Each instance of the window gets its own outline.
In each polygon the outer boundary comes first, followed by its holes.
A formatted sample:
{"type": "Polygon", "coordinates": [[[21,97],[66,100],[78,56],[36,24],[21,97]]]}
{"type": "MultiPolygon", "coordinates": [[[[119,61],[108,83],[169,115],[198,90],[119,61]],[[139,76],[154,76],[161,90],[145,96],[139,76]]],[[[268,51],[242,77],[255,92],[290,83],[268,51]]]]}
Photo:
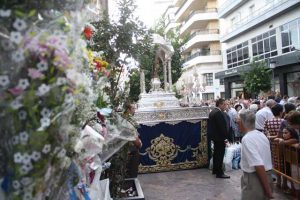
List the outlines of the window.
{"type": "Polygon", "coordinates": [[[245,64],[249,63],[249,56],[248,41],[245,42],[240,44],[232,48],[228,49],[227,50],[227,65],[228,69],[231,68],[244,65],[245,64]]]}
{"type": "Polygon", "coordinates": [[[209,100],[214,99],[214,93],[202,93],[202,99],[205,100],[209,100]]]}
{"type": "Polygon", "coordinates": [[[280,27],[282,44],[282,52],[285,53],[292,51],[293,51],[300,48],[300,40],[299,36],[300,32],[300,18],[295,20],[294,20],[280,27]]]}
{"type": "Polygon", "coordinates": [[[221,94],[221,98],[225,99],[225,92],[224,92],[219,93],[221,94]]]}
{"type": "Polygon", "coordinates": [[[291,96],[300,96],[300,71],[298,72],[289,73],[286,75],[287,81],[287,85],[288,95],[291,96]]]}
{"type": "Polygon", "coordinates": [[[238,25],[241,19],[241,13],[240,12],[236,12],[235,16],[230,19],[231,27],[233,29],[235,29],[238,25]]]}
{"type": "Polygon", "coordinates": [[[234,18],[231,18],[231,26],[232,26],[237,22],[237,18],[236,17],[232,17],[234,18]]]}
{"type": "Polygon", "coordinates": [[[220,85],[224,85],[224,79],[219,79],[220,81],[220,85]]]}
{"type": "Polygon", "coordinates": [[[257,37],[251,39],[252,43],[252,48],[253,58],[257,60],[267,59],[269,58],[277,55],[276,33],[276,30],[274,29],[270,31],[269,31],[257,36],[257,37]]]}
{"type": "Polygon", "coordinates": [[[213,73],[206,73],[205,75],[204,73],[205,82],[207,86],[212,86],[213,84],[213,73]]]}

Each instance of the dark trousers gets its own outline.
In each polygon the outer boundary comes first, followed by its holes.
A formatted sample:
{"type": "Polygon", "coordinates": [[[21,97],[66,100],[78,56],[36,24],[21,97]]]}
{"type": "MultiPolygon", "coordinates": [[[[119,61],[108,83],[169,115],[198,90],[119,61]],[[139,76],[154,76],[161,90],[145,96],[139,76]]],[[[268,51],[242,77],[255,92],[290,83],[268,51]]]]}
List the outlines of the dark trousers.
{"type": "Polygon", "coordinates": [[[215,173],[217,175],[222,175],[224,172],[222,168],[223,164],[223,162],[225,151],[225,142],[223,141],[213,141],[214,143],[213,164],[213,173],[215,173]]]}
{"type": "Polygon", "coordinates": [[[140,161],[140,156],[138,151],[132,151],[128,154],[127,169],[127,178],[136,178],[138,174],[138,168],[140,161]]]}

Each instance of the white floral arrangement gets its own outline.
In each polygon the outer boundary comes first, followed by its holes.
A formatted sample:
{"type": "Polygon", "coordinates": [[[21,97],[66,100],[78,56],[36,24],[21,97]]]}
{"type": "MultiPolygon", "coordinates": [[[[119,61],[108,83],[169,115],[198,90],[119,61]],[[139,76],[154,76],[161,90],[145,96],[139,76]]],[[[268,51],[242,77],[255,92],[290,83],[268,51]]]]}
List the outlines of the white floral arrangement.
{"type": "MultiPolygon", "coordinates": [[[[0,6],[0,21],[3,25],[0,29],[0,122],[1,141],[0,154],[0,181],[8,199],[57,199],[61,192],[67,187],[66,198],[70,198],[73,193],[82,197],[88,195],[89,187],[93,187],[98,180],[92,180],[88,178],[90,173],[96,173],[98,178],[102,168],[101,159],[105,160],[121,147],[119,140],[134,141],[137,134],[135,128],[109,107],[109,97],[105,94],[104,89],[107,85],[109,76],[109,64],[102,59],[100,53],[88,51],[82,34],[85,30],[84,25],[86,21],[85,10],[77,0],[52,0],[48,2],[59,4],[54,6],[66,9],[63,13],[56,9],[51,8],[40,10],[32,9],[26,12],[18,6],[14,7],[13,0],[11,8],[0,6]],[[71,170],[73,176],[66,176],[66,172],[71,170]],[[105,156],[99,156],[103,150],[106,152],[105,156]]],[[[93,188],[93,194],[100,193],[93,188]]]]}
{"type": "MultiPolygon", "coordinates": [[[[64,13],[55,10],[37,10],[33,9],[28,12],[17,6],[9,8],[0,7],[0,19],[2,26],[0,33],[0,49],[1,53],[0,74],[0,94],[1,98],[0,111],[1,131],[3,137],[0,139],[3,146],[1,150],[6,157],[1,159],[4,168],[0,176],[5,178],[2,185],[9,199],[43,199],[48,198],[56,192],[64,170],[69,167],[74,155],[72,146],[75,139],[80,136],[80,127],[71,124],[72,115],[78,102],[78,97],[82,90],[87,91],[91,81],[88,75],[83,73],[82,67],[88,63],[87,56],[83,56],[86,43],[81,38],[82,26],[85,22],[80,12],[76,10],[70,10],[64,13]]],[[[91,98],[87,95],[86,99],[91,98]]]]}

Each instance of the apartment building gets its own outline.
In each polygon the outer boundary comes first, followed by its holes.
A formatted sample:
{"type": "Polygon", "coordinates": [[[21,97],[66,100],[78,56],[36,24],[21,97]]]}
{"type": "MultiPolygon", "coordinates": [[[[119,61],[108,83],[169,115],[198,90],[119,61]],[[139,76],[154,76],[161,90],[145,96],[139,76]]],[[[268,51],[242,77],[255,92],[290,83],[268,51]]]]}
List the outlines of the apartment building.
{"type": "Polygon", "coordinates": [[[91,20],[99,20],[101,18],[102,12],[106,11],[107,13],[108,11],[108,0],[90,0],[89,3],[88,7],[87,7],[90,12],[90,16],[91,20]]]}
{"type": "Polygon", "coordinates": [[[265,60],[267,64],[273,71],[273,78],[272,83],[273,87],[273,91],[280,91],[282,95],[286,94],[290,96],[300,96],[300,4],[300,0],[220,0],[218,14],[220,18],[220,25],[221,33],[220,40],[222,44],[222,51],[224,70],[216,74],[217,79],[223,80],[225,87],[225,97],[228,98],[238,96],[245,89],[241,78],[241,74],[251,69],[249,64],[254,60],[265,60]]]}
{"type": "Polygon", "coordinates": [[[217,0],[174,0],[173,5],[169,7],[165,13],[166,22],[167,26],[166,30],[168,31],[176,27],[179,29],[180,38],[188,38],[182,49],[182,55],[184,59],[183,68],[183,73],[176,85],[178,89],[183,85],[193,87],[194,94],[197,98],[205,100],[224,96],[224,86],[220,80],[215,78],[215,73],[220,71],[223,69],[222,62],[221,47],[219,37],[219,26],[217,4],[217,0]]]}

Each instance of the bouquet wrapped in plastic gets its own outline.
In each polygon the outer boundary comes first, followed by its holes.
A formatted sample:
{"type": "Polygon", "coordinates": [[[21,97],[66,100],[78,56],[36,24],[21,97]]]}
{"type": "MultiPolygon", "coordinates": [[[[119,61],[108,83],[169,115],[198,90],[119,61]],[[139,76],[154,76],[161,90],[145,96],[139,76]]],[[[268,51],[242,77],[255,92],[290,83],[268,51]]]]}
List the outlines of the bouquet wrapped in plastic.
{"type": "Polygon", "coordinates": [[[0,29],[0,49],[1,53],[0,74],[0,117],[1,125],[0,130],[2,134],[1,141],[1,172],[0,177],[3,177],[2,187],[9,199],[44,199],[56,192],[60,184],[62,172],[69,167],[73,156],[71,146],[73,141],[72,137],[77,137],[80,129],[70,125],[71,116],[76,106],[76,96],[88,81],[88,77],[83,75],[80,70],[87,58],[82,57],[86,43],[81,39],[82,23],[86,22],[79,10],[83,8],[82,1],[67,0],[63,1],[56,0],[46,1],[28,1],[25,7],[21,2],[12,0],[0,6],[0,21],[2,25],[0,29]]]}

